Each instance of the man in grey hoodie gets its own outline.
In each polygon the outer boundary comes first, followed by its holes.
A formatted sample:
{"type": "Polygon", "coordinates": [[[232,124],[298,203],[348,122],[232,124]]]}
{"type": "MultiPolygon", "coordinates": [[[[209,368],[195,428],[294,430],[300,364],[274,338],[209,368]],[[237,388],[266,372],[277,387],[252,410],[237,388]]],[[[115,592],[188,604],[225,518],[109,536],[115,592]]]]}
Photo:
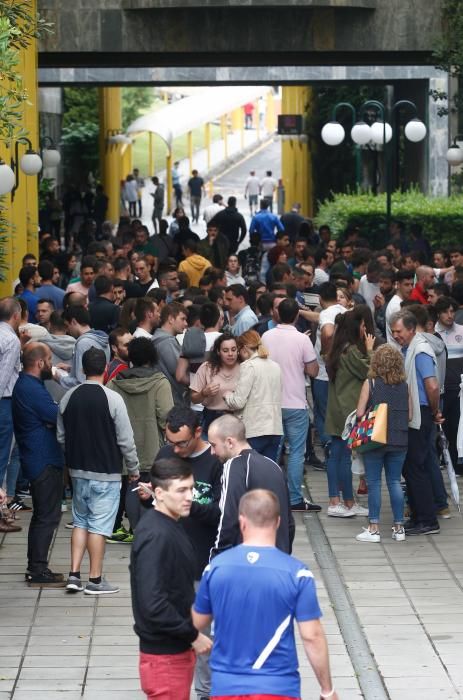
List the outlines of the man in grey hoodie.
{"type": "Polygon", "coordinates": [[[70,306],[63,312],[63,318],[66,324],[68,334],[77,339],[75,344],[74,351],[70,365],[61,365],[53,368],[53,377],[61,386],[67,389],[77,386],[85,381],[85,375],[82,368],[82,357],[85,351],[93,347],[104,351],[108,363],[110,359],[110,352],[108,335],[102,331],[92,329],[90,325],[90,316],[88,310],[80,306],[70,306]]]}
{"type": "MultiPolygon", "coordinates": [[[[52,365],[55,366],[61,363],[69,364],[72,360],[73,355],[76,342],[76,339],[66,333],[66,326],[64,321],[59,313],[53,312],[50,318],[50,329],[48,334],[40,340],[49,347],[52,353],[52,365]]],[[[52,379],[45,381],[45,386],[54,400],[58,403],[64,395],[67,389],[52,379]]]]}
{"type": "Polygon", "coordinates": [[[176,338],[177,335],[184,333],[187,327],[187,320],[185,307],[176,301],[166,305],[162,309],[160,319],[161,326],[155,332],[153,336],[153,342],[158,354],[158,366],[170,382],[175,405],[187,404],[185,386],[176,380],[176,370],[181,351],[181,347],[176,338]]]}

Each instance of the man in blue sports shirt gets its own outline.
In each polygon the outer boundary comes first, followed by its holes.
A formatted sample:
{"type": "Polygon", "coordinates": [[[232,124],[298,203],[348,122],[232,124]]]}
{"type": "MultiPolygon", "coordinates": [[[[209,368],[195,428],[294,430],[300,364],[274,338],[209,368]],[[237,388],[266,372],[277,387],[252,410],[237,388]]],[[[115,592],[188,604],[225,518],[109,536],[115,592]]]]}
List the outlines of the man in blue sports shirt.
{"type": "Polygon", "coordinates": [[[294,634],[293,621],[297,622],[307,657],[320,684],[320,698],[339,699],[332,684],[326,638],[320,620],[321,615],[312,574],[303,563],[275,548],[276,534],[279,524],[279,501],[271,491],[257,489],[248,492],[240,499],[239,520],[244,543],[215,557],[205,569],[192,611],[193,622],[199,631],[214,619],[215,633],[210,662],[212,677],[211,700],[237,700],[244,696],[249,700],[287,700],[301,698],[300,680],[294,634]]]}

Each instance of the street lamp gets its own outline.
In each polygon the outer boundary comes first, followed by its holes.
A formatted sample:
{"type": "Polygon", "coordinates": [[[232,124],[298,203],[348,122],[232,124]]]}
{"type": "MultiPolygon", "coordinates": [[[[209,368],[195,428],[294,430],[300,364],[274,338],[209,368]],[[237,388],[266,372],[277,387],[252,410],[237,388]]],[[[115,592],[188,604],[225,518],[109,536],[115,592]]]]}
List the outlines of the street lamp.
{"type": "Polygon", "coordinates": [[[463,149],[460,148],[457,143],[457,140],[462,139],[463,137],[462,135],[458,135],[454,137],[452,145],[449,148],[446,154],[446,159],[450,166],[457,166],[463,164],[463,149]]]}
{"type": "Polygon", "coordinates": [[[42,168],[42,160],[37,152],[33,150],[31,141],[27,137],[22,137],[15,142],[15,158],[11,157],[11,165],[9,166],[3,161],[0,160],[0,196],[11,192],[11,199],[14,200],[15,192],[19,185],[20,174],[20,170],[27,175],[37,175],[42,168]],[[26,152],[19,161],[19,144],[29,146],[26,152]]]}
{"type": "MultiPolygon", "coordinates": [[[[322,140],[329,146],[339,146],[345,138],[345,128],[336,120],[336,114],[340,108],[344,107],[351,111],[353,126],[350,133],[352,141],[358,146],[364,146],[369,144],[382,145],[385,153],[386,167],[386,226],[389,231],[391,215],[392,184],[391,167],[391,159],[394,143],[397,136],[394,132],[390,124],[386,119],[386,108],[383,103],[376,100],[369,100],[362,105],[359,111],[359,120],[357,117],[355,108],[352,104],[345,102],[340,102],[333,107],[332,120],[323,126],[321,133],[322,140]],[[365,119],[365,114],[374,111],[379,117],[370,126],[365,119]]],[[[392,120],[402,108],[412,108],[414,117],[405,126],[404,132],[407,139],[411,142],[419,142],[425,138],[427,131],[425,124],[416,117],[417,109],[415,104],[408,100],[399,100],[388,110],[392,120]]],[[[452,147],[461,151],[462,156],[459,162],[463,162],[463,152],[456,144],[452,147]]]]}
{"type": "Polygon", "coordinates": [[[43,163],[44,168],[54,167],[58,166],[61,160],[61,155],[59,151],[55,148],[54,142],[52,138],[48,136],[43,136],[41,142],[41,155],[43,163]]]}

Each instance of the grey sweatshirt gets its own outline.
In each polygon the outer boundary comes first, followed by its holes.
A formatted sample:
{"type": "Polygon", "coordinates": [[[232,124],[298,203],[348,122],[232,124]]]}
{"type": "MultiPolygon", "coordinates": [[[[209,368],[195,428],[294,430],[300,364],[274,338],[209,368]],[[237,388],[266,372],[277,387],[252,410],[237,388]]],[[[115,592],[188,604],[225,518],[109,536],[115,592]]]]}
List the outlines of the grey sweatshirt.
{"type": "Polygon", "coordinates": [[[92,347],[104,350],[106,357],[108,363],[110,359],[110,352],[108,335],[102,331],[92,329],[82,334],[76,341],[72,358],[71,369],[70,373],[60,379],[61,386],[68,389],[83,383],[86,379],[82,367],[82,357],[85,351],[92,347]]]}

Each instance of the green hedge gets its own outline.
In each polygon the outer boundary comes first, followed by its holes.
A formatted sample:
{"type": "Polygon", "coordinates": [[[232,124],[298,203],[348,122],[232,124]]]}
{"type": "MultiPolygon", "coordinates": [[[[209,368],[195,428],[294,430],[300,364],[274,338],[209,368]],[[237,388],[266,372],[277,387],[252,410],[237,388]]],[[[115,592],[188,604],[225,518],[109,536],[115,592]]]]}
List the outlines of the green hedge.
{"type": "MultiPolygon", "coordinates": [[[[392,198],[392,218],[403,221],[407,228],[413,223],[421,224],[425,235],[434,246],[447,246],[455,244],[463,244],[463,196],[443,197],[428,197],[417,191],[413,190],[404,193],[394,192],[392,198]]],[[[386,230],[386,195],[360,194],[333,194],[332,198],[320,204],[315,221],[317,226],[328,223],[336,238],[341,236],[346,227],[353,224],[361,226],[362,236],[370,240],[372,247],[381,249],[387,242],[388,236],[386,230]]]]}

